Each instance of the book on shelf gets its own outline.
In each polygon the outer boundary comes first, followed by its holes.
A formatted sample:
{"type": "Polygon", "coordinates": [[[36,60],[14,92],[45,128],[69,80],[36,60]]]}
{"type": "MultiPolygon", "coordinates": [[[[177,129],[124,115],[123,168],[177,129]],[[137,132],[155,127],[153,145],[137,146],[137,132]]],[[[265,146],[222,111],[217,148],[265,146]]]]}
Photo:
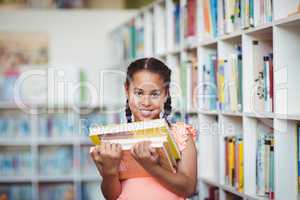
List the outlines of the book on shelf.
{"type": "Polygon", "coordinates": [[[216,38],[218,35],[218,1],[216,0],[205,0],[202,2],[202,6],[200,10],[200,31],[201,29],[200,33],[201,37],[205,39],[216,38]]]}
{"type": "Polygon", "coordinates": [[[217,64],[217,55],[214,53],[212,53],[208,55],[208,61],[200,68],[201,72],[201,82],[200,93],[201,103],[200,108],[204,110],[209,110],[213,111],[217,109],[217,64]]]}
{"type": "Polygon", "coordinates": [[[90,138],[95,145],[100,145],[104,142],[117,143],[122,146],[123,152],[121,163],[119,168],[120,174],[120,179],[126,179],[134,177],[139,177],[150,176],[138,163],[132,156],[130,150],[133,146],[135,144],[142,141],[151,141],[151,147],[156,149],[160,156],[160,165],[170,172],[174,172],[177,166],[177,160],[181,159],[181,155],[178,148],[177,144],[170,130],[168,122],[163,119],[158,119],[156,120],[145,121],[139,122],[127,123],[115,124],[103,126],[96,126],[90,129],[90,138]]]}
{"type": "Polygon", "coordinates": [[[254,40],[252,44],[253,50],[253,63],[254,93],[252,96],[252,104],[254,112],[274,112],[274,102],[273,69],[273,57],[272,48],[266,44],[261,44],[261,42],[254,40]]]}
{"type": "Polygon", "coordinates": [[[183,99],[182,104],[183,108],[189,111],[197,109],[197,104],[198,74],[197,50],[195,50],[187,53],[186,58],[181,65],[180,74],[181,87],[183,99]]]}
{"type": "Polygon", "coordinates": [[[218,31],[219,35],[229,34],[237,31],[241,30],[242,18],[241,8],[242,4],[242,0],[230,1],[232,0],[221,0],[223,1],[219,1],[218,8],[218,20],[219,18],[218,31]]]}
{"type": "Polygon", "coordinates": [[[81,185],[82,191],[81,195],[83,200],[96,200],[105,199],[100,191],[99,184],[99,182],[83,182],[81,185]]]}
{"type": "Polygon", "coordinates": [[[5,116],[5,115],[0,117],[0,137],[1,139],[14,138],[25,138],[30,137],[31,133],[31,127],[30,120],[29,116],[20,114],[21,115],[15,116],[5,116]]]}
{"type": "Polygon", "coordinates": [[[74,187],[73,183],[43,183],[45,184],[40,184],[39,189],[39,199],[48,200],[58,199],[65,200],[71,200],[75,198],[75,194],[74,187]]]}
{"type": "Polygon", "coordinates": [[[28,176],[32,175],[32,161],[31,152],[29,147],[1,147],[0,150],[0,176],[28,176]]]}
{"type": "Polygon", "coordinates": [[[273,134],[262,131],[263,132],[259,132],[258,136],[257,145],[256,164],[256,168],[257,174],[256,181],[257,195],[260,196],[266,196],[270,199],[274,199],[274,194],[275,190],[274,185],[274,139],[273,134]]]}
{"type": "Polygon", "coordinates": [[[41,146],[39,150],[39,163],[38,167],[40,176],[41,175],[71,175],[73,172],[73,150],[72,146],[41,146]]]}
{"type": "Polygon", "coordinates": [[[142,14],[135,19],[135,31],[136,31],[135,35],[136,43],[135,41],[136,57],[139,58],[144,57],[144,52],[145,54],[144,47],[145,49],[144,44],[144,18],[142,14]]]}
{"type": "Polygon", "coordinates": [[[219,200],[219,191],[218,187],[212,186],[208,186],[208,195],[205,199],[204,197],[204,200],[219,200]]]}
{"type": "Polygon", "coordinates": [[[191,44],[194,42],[196,42],[195,38],[197,31],[197,1],[195,0],[185,0],[183,4],[184,4],[183,17],[184,31],[184,35],[185,41],[187,45],[191,44]]]}
{"type": "Polygon", "coordinates": [[[298,123],[297,122],[296,129],[296,134],[297,142],[296,140],[297,146],[297,150],[296,148],[297,154],[297,170],[298,182],[297,180],[298,184],[298,194],[300,191],[300,124],[298,123]]]}
{"type": "Polygon", "coordinates": [[[182,14],[181,11],[180,5],[180,1],[178,0],[179,1],[174,1],[173,15],[174,31],[173,29],[174,34],[175,38],[174,36],[174,41],[173,41],[175,45],[173,46],[178,47],[180,44],[180,27],[181,29],[180,22],[180,18],[182,14]]]}
{"type": "Polygon", "coordinates": [[[243,140],[242,136],[238,135],[239,136],[229,136],[224,138],[225,142],[225,184],[229,186],[234,187],[237,191],[242,192],[243,192],[244,184],[244,177],[243,156],[243,140]]]}
{"type": "Polygon", "coordinates": [[[217,73],[218,98],[218,108],[223,111],[238,112],[242,112],[242,95],[243,97],[242,90],[242,58],[241,47],[238,45],[236,48],[236,52],[229,55],[227,59],[221,59],[217,62],[219,63],[217,73]]]}
{"type": "Polygon", "coordinates": [[[86,155],[90,154],[89,153],[90,151],[90,147],[89,145],[87,146],[81,146],[80,157],[80,166],[81,174],[84,175],[91,175],[96,173],[97,171],[96,167],[91,157],[86,155]]]}
{"type": "Polygon", "coordinates": [[[31,184],[15,184],[15,183],[10,185],[8,184],[4,185],[0,185],[0,199],[7,200],[32,200],[33,196],[32,195],[32,188],[31,184]]]}
{"type": "Polygon", "coordinates": [[[155,5],[154,10],[154,51],[155,49],[154,55],[160,55],[166,52],[166,12],[165,4],[163,3],[159,3],[161,4],[155,5]]]}
{"type": "Polygon", "coordinates": [[[76,115],[72,113],[69,113],[65,114],[61,114],[45,115],[41,115],[38,120],[39,137],[44,138],[52,138],[69,137],[73,137],[78,135],[76,124],[76,115]]]}

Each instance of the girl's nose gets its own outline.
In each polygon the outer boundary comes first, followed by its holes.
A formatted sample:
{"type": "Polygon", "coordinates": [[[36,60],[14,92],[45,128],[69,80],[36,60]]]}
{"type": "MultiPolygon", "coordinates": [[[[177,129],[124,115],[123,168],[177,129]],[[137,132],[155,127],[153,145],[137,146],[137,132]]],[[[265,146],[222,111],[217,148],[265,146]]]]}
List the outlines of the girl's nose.
{"type": "Polygon", "coordinates": [[[149,95],[144,95],[142,99],[142,102],[141,102],[143,106],[150,106],[151,104],[151,100],[149,95]]]}

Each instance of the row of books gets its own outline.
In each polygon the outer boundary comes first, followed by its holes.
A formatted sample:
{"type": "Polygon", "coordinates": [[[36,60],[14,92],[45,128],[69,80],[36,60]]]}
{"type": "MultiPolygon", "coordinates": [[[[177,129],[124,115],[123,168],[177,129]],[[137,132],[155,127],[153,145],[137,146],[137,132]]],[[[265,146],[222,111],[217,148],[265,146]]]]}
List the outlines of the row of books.
{"type": "Polygon", "coordinates": [[[230,137],[225,137],[225,184],[235,188],[238,192],[243,192],[244,186],[244,177],[243,156],[243,140],[242,136],[232,136],[230,137]]]}
{"type": "Polygon", "coordinates": [[[275,190],[274,185],[274,152],[274,137],[272,133],[260,132],[258,135],[257,145],[256,166],[256,179],[257,195],[260,196],[266,196],[270,199],[274,199],[274,194],[275,190]]]}
{"type": "Polygon", "coordinates": [[[73,148],[70,146],[58,146],[60,147],[54,146],[49,146],[45,147],[41,147],[39,150],[39,174],[44,175],[69,175],[73,173],[73,148]]]}
{"type": "Polygon", "coordinates": [[[100,188],[100,183],[98,182],[85,182],[87,183],[83,183],[82,188],[82,198],[80,199],[87,200],[96,200],[105,199],[102,195],[100,188]]]}
{"type": "Polygon", "coordinates": [[[19,74],[15,73],[17,74],[9,74],[1,75],[0,73],[0,101],[5,102],[9,102],[13,101],[15,96],[14,93],[14,86],[19,76],[19,74]]]}
{"type": "Polygon", "coordinates": [[[252,43],[253,51],[253,73],[255,94],[252,94],[254,98],[252,102],[253,104],[253,108],[254,112],[274,112],[274,97],[273,74],[273,58],[272,47],[262,43],[262,42],[254,40],[252,43]]]}
{"type": "Polygon", "coordinates": [[[236,46],[236,52],[229,55],[227,59],[221,59],[218,61],[219,63],[217,70],[217,77],[218,97],[218,106],[219,110],[225,111],[240,112],[242,111],[242,95],[243,97],[242,90],[242,57],[241,46],[236,46]]]}
{"type": "Polygon", "coordinates": [[[39,116],[38,120],[39,136],[40,137],[44,138],[55,137],[71,137],[76,136],[79,134],[77,126],[78,121],[75,115],[70,113],[66,113],[68,114],[55,114],[50,116],[48,115],[39,116]]]}
{"type": "MultiPolygon", "coordinates": [[[[65,200],[70,200],[75,199],[75,194],[74,187],[73,183],[57,183],[53,184],[49,183],[46,184],[44,183],[39,186],[39,199],[44,200],[52,200],[56,199],[65,200]]],[[[0,194],[1,200],[33,200],[32,188],[32,184],[13,184],[9,185],[0,185],[0,194]]],[[[94,200],[105,199],[101,194],[100,187],[100,182],[83,182],[81,192],[81,199],[86,200],[94,200]]]]}
{"type": "Polygon", "coordinates": [[[32,174],[32,160],[31,153],[29,149],[30,148],[2,147],[0,153],[0,176],[27,176],[31,174],[32,174]]]}
{"type": "Polygon", "coordinates": [[[14,184],[12,185],[0,185],[0,199],[5,200],[32,200],[32,186],[29,184],[14,184]]]}
{"type": "MultiPolygon", "coordinates": [[[[72,148],[66,147],[44,147],[40,150],[39,165],[39,173],[42,175],[55,175],[68,173],[72,173],[73,165],[72,148]]],[[[20,149],[18,148],[10,149],[4,148],[0,153],[0,176],[17,176],[28,175],[32,174],[32,156],[29,149],[20,149]]],[[[79,162],[81,173],[82,175],[93,174],[97,172],[94,163],[91,159],[89,155],[90,146],[82,146],[80,153],[80,164],[79,162]]]]}
{"type": "Polygon", "coordinates": [[[242,17],[242,24],[243,28],[247,28],[255,26],[259,26],[259,25],[267,23],[272,22],[273,18],[273,1],[271,0],[257,0],[259,1],[251,0],[243,0],[241,5],[242,17]]]}
{"type": "Polygon", "coordinates": [[[39,187],[39,199],[46,200],[52,200],[57,199],[66,200],[70,200],[75,199],[74,185],[71,183],[61,183],[57,184],[57,183],[55,184],[44,184],[40,186],[39,187]]]}
{"type": "Polygon", "coordinates": [[[88,174],[92,174],[90,175],[97,173],[97,170],[95,165],[93,161],[89,155],[90,150],[90,146],[82,146],[80,154],[81,170],[81,174],[87,175],[88,174]]]}
{"type": "Polygon", "coordinates": [[[0,138],[25,138],[30,137],[31,133],[31,129],[30,120],[29,116],[25,116],[19,115],[17,116],[1,116],[0,119],[0,138]]]}

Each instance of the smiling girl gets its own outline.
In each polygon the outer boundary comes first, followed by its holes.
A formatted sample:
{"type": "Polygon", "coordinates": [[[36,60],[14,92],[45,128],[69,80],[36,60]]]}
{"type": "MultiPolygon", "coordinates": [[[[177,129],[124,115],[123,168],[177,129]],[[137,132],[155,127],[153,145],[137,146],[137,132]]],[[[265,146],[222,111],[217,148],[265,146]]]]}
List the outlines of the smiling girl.
{"type": "MultiPolygon", "coordinates": [[[[192,127],[181,122],[177,122],[171,126],[171,131],[179,147],[181,154],[181,159],[178,163],[176,173],[169,172],[160,166],[158,153],[154,149],[150,147],[150,142],[144,142],[138,143],[131,149],[131,154],[137,161],[152,177],[146,177],[132,178],[120,181],[119,176],[119,167],[122,156],[122,150],[120,145],[107,143],[100,146],[92,147],[90,153],[103,179],[101,186],[103,194],[107,200],[181,200],[192,196],[195,192],[197,180],[197,169],[196,165],[197,159],[194,141],[197,132],[192,127]]],[[[165,118],[171,113],[170,81],[171,71],[164,63],[154,58],[143,58],[135,61],[130,64],[127,70],[127,75],[125,85],[125,90],[127,99],[126,106],[126,114],[127,122],[138,121],[145,121],[154,119],[165,118]]]]}

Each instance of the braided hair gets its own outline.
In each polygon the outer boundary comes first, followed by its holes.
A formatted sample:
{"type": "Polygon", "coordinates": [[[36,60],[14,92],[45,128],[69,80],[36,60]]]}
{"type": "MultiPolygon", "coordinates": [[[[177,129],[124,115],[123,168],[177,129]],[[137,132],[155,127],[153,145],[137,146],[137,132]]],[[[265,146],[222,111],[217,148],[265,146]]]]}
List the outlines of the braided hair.
{"type": "MultiPolygon", "coordinates": [[[[171,70],[161,61],[155,58],[151,57],[147,58],[144,58],[138,59],[131,63],[129,65],[127,69],[126,81],[125,83],[128,87],[131,79],[132,80],[134,73],[135,73],[141,70],[147,70],[153,73],[157,74],[162,78],[165,85],[165,88],[169,95],[170,94],[169,89],[170,89],[171,74],[171,70]]],[[[164,108],[163,119],[164,117],[167,121],[167,117],[172,113],[171,99],[170,95],[167,98],[166,102],[164,104],[164,108]]],[[[126,118],[128,123],[132,122],[132,114],[129,106],[129,102],[127,98],[126,104],[126,108],[125,110],[126,118]]]]}

